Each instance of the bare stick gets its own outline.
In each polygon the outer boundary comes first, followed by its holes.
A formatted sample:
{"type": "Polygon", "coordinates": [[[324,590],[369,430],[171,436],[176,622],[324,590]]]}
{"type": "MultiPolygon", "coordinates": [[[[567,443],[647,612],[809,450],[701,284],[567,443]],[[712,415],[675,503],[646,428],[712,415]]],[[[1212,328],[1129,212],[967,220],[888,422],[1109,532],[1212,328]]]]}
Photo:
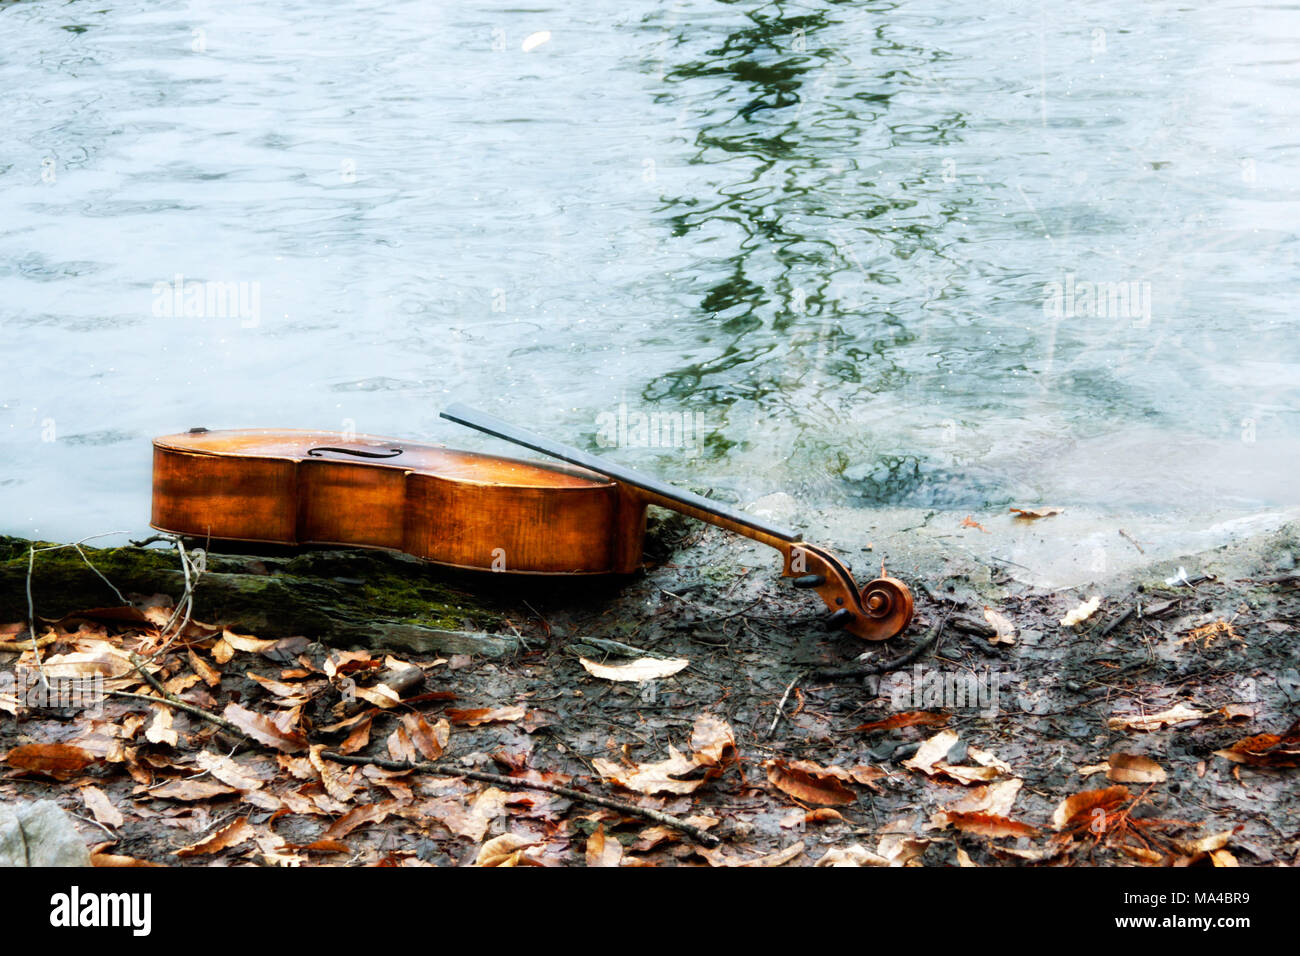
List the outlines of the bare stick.
{"type": "Polygon", "coordinates": [[[834,670],[824,670],[813,673],[815,678],[821,680],[829,680],[852,679],[887,673],[910,664],[930,650],[940,639],[947,619],[943,618],[934,625],[928,635],[907,652],[895,659],[863,667],[834,670]]]}
{"type": "Polygon", "coordinates": [[[351,765],[372,765],[391,770],[410,770],[447,776],[465,777],[514,789],[531,789],[551,793],[584,803],[600,806],[681,830],[698,843],[709,848],[719,846],[721,839],[678,817],[666,813],[559,785],[530,781],[498,774],[429,762],[409,763],[382,758],[340,754],[332,751],[325,751],[321,754],[324,758],[351,765]]]}
{"type": "Polygon", "coordinates": [[[214,714],[186,701],[169,691],[152,675],[145,668],[145,661],[133,652],[130,656],[131,662],[149,685],[161,695],[161,699],[148,696],[116,691],[107,692],[114,695],[156,702],[165,702],[219,726],[241,740],[248,740],[247,735],[234,724],[219,715],[214,714]]]}
{"type": "Polygon", "coordinates": [[[799,681],[802,676],[802,672],[798,672],[786,688],[784,693],[777,706],[776,713],[765,737],[770,738],[775,731],[780,720],[784,712],[784,707],[795,684],[799,681]]]}

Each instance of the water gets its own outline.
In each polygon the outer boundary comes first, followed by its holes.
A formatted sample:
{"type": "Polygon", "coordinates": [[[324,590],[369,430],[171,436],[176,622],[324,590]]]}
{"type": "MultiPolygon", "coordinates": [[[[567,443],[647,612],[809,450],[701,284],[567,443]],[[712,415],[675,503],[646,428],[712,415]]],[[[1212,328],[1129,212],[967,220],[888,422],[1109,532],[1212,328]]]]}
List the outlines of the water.
{"type": "Polygon", "coordinates": [[[917,507],[977,513],[1050,503],[1107,515],[1244,514],[1294,505],[1300,411],[1300,337],[1295,313],[1300,5],[1020,4],[640,2],[529,5],[411,2],[188,3],[180,10],[138,0],[91,5],[0,2],[0,349],[0,531],[56,539],[145,527],[149,507],[149,438],[195,425],[345,428],[501,450],[501,445],[436,418],[442,405],[459,400],[553,435],[643,468],[742,501],[782,489],[807,507],[917,507]],[[235,302],[186,316],[185,283],[231,283],[235,302]],[[687,413],[685,443],[636,431],[637,415],[687,413]],[[1077,293],[1098,284],[1106,314],[1077,293]]]}

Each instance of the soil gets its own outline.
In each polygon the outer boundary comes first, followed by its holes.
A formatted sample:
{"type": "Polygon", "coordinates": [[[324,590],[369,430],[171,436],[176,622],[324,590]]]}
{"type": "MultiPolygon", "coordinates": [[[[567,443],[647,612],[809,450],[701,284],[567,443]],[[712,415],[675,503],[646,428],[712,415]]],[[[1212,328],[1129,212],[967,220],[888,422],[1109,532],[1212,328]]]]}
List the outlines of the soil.
{"type": "MultiPolygon", "coordinates": [[[[1096,581],[1048,589],[1016,578],[1008,565],[931,556],[924,567],[888,567],[914,586],[917,615],[905,635],[877,646],[820,627],[815,598],[778,579],[773,554],[693,522],[662,520],[650,539],[651,567],[626,581],[499,581],[500,576],[448,576],[452,589],[478,588],[482,612],[457,622],[517,639],[510,656],[439,655],[367,647],[346,658],[309,632],[223,657],[221,621],[194,623],[158,657],[161,678],[200,708],[220,715],[231,703],[263,715],[286,714],[307,741],[336,749],[368,719],[371,731],[355,754],[428,758],[398,734],[449,723],[440,772],[395,775],[227,736],[204,719],[175,710],[173,743],[145,701],[110,697],[97,718],[81,710],[25,710],[0,724],[3,748],[66,742],[96,756],[85,768],[11,767],[0,788],[6,799],[55,798],[108,862],[130,859],[178,865],[461,865],[475,862],[495,836],[514,835],[512,863],[552,865],[812,865],[820,861],[924,865],[1291,865],[1300,850],[1300,817],[1289,738],[1299,702],[1300,524],[1096,581]],[[637,816],[521,787],[505,787],[456,775],[459,768],[566,785],[693,820],[722,840],[715,850],[637,816]],[[326,673],[331,656],[365,689],[368,675],[417,663],[425,674],[395,708],[368,708],[358,723],[329,731],[348,716],[343,675],[326,673]],[[631,646],[647,657],[690,661],[677,674],[644,683],[610,681],[587,672],[580,658],[616,667],[631,662],[608,641],[631,646]],[[684,754],[669,778],[691,793],[645,795],[624,787],[632,768],[666,760],[684,754]],[[198,763],[201,753],[228,755],[256,783],[205,796],[194,784],[221,776],[198,763]],[[817,672],[893,660],[933,632],[937,643],[897,673],[830,680],[817,672]],[[702,714],[725,721],[736,745],[702,759],[702,714]],[[1197,715],[1147,730],[1122,721],[1167,712],[1181,704],[1197,715]],[[997,697],[954,701],[952,685],[970,677],[997,697]],[[1015,627],[1010,643],[992,641],[986,608],[1015,627]],[[1100,606],[1080,624],[1062,625],[1065,614],[1096,595],[1100,606]],[[1220,755],[1245,738],[1273,734],[1236,760],[1220,755]],[[482,724],[461,711],[515,707],[482,724]],[[356,808],[388,802],[368,823],[356,808]],[[214,683],[199,678],[208,666],[221,672],[214,683]]],[[[157,596],[136,621],[72,616],[36,628],[56,635],[43,657],[107,646],[153,652],[168,614],[157,596]]],[[[132,672],[108,686],[152,693],[132,672]]],[[[6,671],[31,656],[14,650],[0,656],[6,671]]],[[[880,554],[869,550],[854,563],[878,570],[880,554]]],[[[15,621],[0,637],[24,638],[25,622],[15,621]]]]}

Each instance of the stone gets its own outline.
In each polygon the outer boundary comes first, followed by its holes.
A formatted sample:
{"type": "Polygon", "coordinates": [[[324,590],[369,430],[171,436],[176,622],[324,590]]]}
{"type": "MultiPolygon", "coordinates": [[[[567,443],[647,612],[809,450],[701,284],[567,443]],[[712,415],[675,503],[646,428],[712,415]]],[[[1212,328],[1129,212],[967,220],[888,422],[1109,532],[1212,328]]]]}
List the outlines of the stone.
{"type": "Polygon", "coordinates": [[[89,851],[68,814],[53,801],[42,801],[0,804],[0,866],[9,867],[39,866],[44,867],[82,867],[90,865],[89,851]]]}

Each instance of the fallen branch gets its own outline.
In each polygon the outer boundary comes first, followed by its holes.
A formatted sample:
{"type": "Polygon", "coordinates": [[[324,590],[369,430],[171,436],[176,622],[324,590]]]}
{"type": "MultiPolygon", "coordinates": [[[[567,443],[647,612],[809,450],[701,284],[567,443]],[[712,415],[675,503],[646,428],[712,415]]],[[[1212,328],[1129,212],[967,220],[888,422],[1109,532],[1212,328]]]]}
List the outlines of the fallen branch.
{"type": "Polygon", "coordinates": [[[600,806],[680,830],[708,849],[720,845],[721,839],[678,817],[651,809],[563,786],[521,779],[504,775],[429,762],[410,763],[382,758],[340,754],[333,751],[324,751],[320,756],[340,763],[363,766],[368,764],[391,770],[410,770],[447,776],[463,777],[514,789],[531,789],[550,793],[584,803],[600,806]]]}
{"type": "Polygon", "coordinates": [[[145,695],[116,691],[107,691],[110,695],[156,702],[166,702],[179,709],[208,721],[222,728],[241,741],[249,741],[247,735],[234,724],[219,715],[214,714],[186,701],[169,691],[152,675],[148,673],[144,666],[145,662],[136,653],[131,653],[130,658],[131,662],[147,683],[157,691],[161,698],[156,698],[145,695]]]}
{"type": "Polygon", "coordinates": [[[915,661],[935,646],[943,633],[947,617],[937,622],[926,636],[907,652],[895,659],[862,667],[818,671],[813,674],[814,679],[827,680],[855,679],[863,677],[883,674],[905,666],[915,661]]]}

